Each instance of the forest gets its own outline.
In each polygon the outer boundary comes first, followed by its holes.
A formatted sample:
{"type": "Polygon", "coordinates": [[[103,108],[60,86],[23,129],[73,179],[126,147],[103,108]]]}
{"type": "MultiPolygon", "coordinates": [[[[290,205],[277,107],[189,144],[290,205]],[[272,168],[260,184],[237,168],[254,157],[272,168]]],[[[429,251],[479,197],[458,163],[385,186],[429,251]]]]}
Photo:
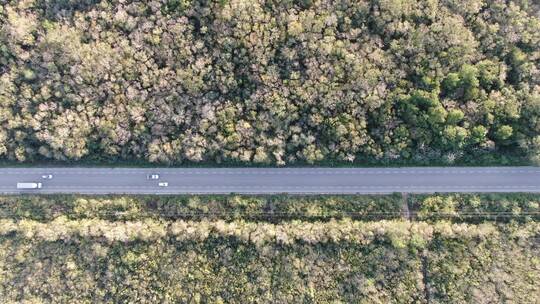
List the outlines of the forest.
{"type": "Polygon", "coordinates": [[[0,196],[0,298],[6,303],[344,303],[538,303],[540,292],[540,194],[435,194],[431,195],[343,196],[94,196],[72,195],[36,196],[0,196]],[[391,217],[373,220],[369,214],[380,216],[385,209],[391,217]],[[401,208],[404,202],[410,207],[407,213],[401,208]],[[490,212],[496,212],[505,217],[495,218],[490,212]]]}
{"type": "Polygon", "coordinates": [[[7,162],[61,161],[120,161],[171,164],[206,163],[280,164],[337,162],[355,164],[369,161],[374,163],[457,164],[467,163],[502,164],[540,163],[540,3],[535,0],[243,0],[17,0],[0,2],[0,159],[7,162]]]}

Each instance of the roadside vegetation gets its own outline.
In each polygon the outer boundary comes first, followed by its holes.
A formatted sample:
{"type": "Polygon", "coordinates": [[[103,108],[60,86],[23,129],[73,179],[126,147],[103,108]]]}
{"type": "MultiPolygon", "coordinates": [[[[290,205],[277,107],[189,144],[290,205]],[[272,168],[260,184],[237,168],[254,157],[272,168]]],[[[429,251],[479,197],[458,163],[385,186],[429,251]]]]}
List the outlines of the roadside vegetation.
{"type": "Polygon", "coordinates": [[[0,197],[0,218],[27,219],[45,222],[53,220],[58,217],[64,216],[71,220],[96,218],[110,220],[175,219],[199,220],[199,219],[232,221],[237,220],[272,221],[297,220],[312,221],[348,218],[367,220],[390,219],[400,219],[403,201],[400,194],[392,195],[371,195],[359,196],[355,195],[315,196],[275,195],[271,196],[213,195],[139,196],[84,196],[62,195],[38,196],[6,196],[0,197]]]}
{"type": "Polygon", "coordinates": [[[153,219],[218,220],[231,221],[240,220],[262,222],[277,222],[299,220],[313,222],[349,218],[353,220],[366,221],[410,219],[420,221],[437,221],[444,220],[474,223],[492,221],[502,222],[509,221],[527,222],[540,220],[540,194],[513,193],[467,194],[458,193],[454,194],[413,195],[409,194],[405,197],[398,193],[389,195],[198,195],[134,195],[130,196],[114,195],[93,196],[79,195],[46,195],[0,196],[0,218],[19,220],[33,220],[41,222],[48,222],[60,217],[65,217],[70,220],[89,219],[100,219],[112,221],[153,219]]]}
{"type": "Polygon", "coordinates": [[[39,302],[236,303],[256,302],[261,303],[457,303],[538,303],[540,291],[540,249],[539,194],[456,194],[407,196],[410,212],[404,212],[402,195],[381,196],[92,196],[65,195],[45,196],[0,196],[0,297],[5,302],[39,302]],[[486,212],[510,213],[504,217],[485,216],[486,212]]]}
{"type": "Polygon", "coordinates": [[[513,194],[502,193],[500,194],[453,194],[431,195],[415,195],[409,196],[409,205],[416,220],[431,221],[449,220],[453,222],[464,222],[475,223],[491,221],[502,222],[526,222],[531,221],[540,222],[540,195],[534,194],[517,193],[513,194]]]}
{"type": "Polygon", "coordinates": [[[539,162],[540,148],[540,21],[538,1],[519,0],[499,1],[417,0],[331,1],[327,0],[277,1],[255,0],[71,1],[26,0],[0,2],[0,159],[9,162],[59,161],[118,162],[178,164],[211,163],[278,165],[305,163],[393,164],[448,164],[465,163],[502,164],[539,162]]]}

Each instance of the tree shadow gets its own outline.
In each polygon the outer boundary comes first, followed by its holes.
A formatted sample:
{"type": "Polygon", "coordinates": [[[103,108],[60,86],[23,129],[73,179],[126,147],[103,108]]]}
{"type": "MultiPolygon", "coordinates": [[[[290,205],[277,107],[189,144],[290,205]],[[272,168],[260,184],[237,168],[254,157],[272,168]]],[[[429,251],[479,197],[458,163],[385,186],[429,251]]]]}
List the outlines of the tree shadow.
{"type": "Polygon", "coordinates": [[[41,16],[47,19],[57,21],[64,19],[71,19],[76,11],[88,11],[100,2],[99,0],[39,0],[35,2],[35,8],[40,12],[41,16]]]}

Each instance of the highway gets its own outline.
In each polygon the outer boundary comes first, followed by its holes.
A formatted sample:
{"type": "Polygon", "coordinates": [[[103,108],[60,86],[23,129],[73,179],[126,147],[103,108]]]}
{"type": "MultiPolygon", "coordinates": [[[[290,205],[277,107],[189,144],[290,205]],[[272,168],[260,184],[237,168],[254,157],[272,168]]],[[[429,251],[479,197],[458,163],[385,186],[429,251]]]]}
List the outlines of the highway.
{"type": "Polygon", "coordinates": [[[280,193],[303,194],[336,194],[405,192],[413,193],[454,192],[540,192],[540,167],[446,167],[374,168],[152,168],[93,168],[71,167],[69,168],[0,168],[0,193],[9,194],[34,193],[129,194],[214,194],[237,193],[263,194],[280,193]],[[42,182],[42,189],[17,189],[17,182],[42,182]],[[148,179],[148,174],[159,174],[159,179],[155,180],[148,179]],[[158,186],[158,182],[167,182],[169,186],[163,187],[158,186]],[[41,178],[46,174],[52,174],[52,179],[41,178]]]}

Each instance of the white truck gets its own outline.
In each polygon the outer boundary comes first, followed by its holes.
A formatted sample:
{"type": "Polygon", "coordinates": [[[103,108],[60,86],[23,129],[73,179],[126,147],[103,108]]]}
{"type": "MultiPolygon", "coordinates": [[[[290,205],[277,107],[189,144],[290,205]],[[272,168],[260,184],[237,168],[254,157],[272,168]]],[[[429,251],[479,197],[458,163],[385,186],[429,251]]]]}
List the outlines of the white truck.
{"type": "Polygon", "coordinates": [[[17,185],[17,189],[38,189],[42,188],[42,183],[38,182],[18,182],[17,185]]]}

